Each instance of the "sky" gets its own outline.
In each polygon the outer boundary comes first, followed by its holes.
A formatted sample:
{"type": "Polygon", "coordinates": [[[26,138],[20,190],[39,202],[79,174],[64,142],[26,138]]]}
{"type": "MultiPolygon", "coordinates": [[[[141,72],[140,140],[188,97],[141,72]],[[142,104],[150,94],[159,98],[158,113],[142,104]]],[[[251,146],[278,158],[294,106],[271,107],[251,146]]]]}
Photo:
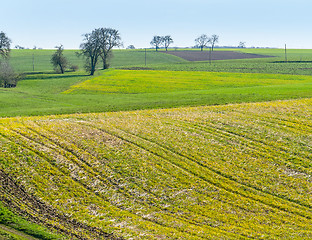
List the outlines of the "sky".
{"type": "Polygon", "coordinates": [[[174,42],[171,47],[190,47],[195,45],[195,39],[202,34],[210,36],[214,34],[219,35],[219,46],[238,46],[239,42],[245,42],[247,47],[266,47],[283,48],[286,43],[288,48],[312,48],[312,0],[232,0],[160,0],[154,1],[132,0],[52,0],[12,0],[0,2],[0,31],[4,31],[12,41],[11,47],[18,45],[28,48],[38,48],[51,49],[61,44],[67,49],[78,49],[83,39],[82,35],[91,32],[94,28],[107,27],[117,29],[120,33],[125,48],[131,44],[138,48],[151,48],[150,42],[154,35],[171,35],[174,42]]]}

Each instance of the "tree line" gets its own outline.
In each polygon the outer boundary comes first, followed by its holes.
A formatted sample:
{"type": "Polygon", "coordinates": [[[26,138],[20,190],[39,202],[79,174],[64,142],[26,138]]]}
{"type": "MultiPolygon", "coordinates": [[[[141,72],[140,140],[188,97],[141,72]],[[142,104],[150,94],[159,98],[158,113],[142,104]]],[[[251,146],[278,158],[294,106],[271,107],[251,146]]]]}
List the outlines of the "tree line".
{"type": "MultiPolygon", "coordinates": [[[[205,34],[202,34],[202,35],[195,39],[195,46],[201,49],[202,52],[204,48],[209,46],[209,44],[212,52],[214,48],[216,43],[218,43],[219,39],[219,36],[214,34],[210,37],[205,34]]],[[[173,43],[173,40],[171,36],[169,35],[165,36],[161,36],[155,35],[152,39],[150,43],[155,48],[157,52],[159,48],[164,47],[167,52],[169,46],[173,43]]]]}

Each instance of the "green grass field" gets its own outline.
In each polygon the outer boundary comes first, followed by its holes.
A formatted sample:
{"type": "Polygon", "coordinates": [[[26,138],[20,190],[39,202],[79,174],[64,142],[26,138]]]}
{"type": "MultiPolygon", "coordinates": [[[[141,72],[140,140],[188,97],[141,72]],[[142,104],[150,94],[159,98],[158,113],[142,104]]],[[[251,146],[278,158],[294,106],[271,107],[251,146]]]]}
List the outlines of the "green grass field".
{"type": "Polygon", "coordinates": [[[244,102],[251,102],[312,97],[312,76],[253,74],[229,73],[219,73],[180,71],[149,71],[109,70],[104,72],[99,71],[98,76],[92,77],[77,73],[68,73],[64,75],[56,74],[34,74],[19,82],[17,88],[7,89],[0,89],[0,116],[4,117],[15,116],[58,114],[84,112],[99,112],[142,109],[165,108],[184,106],[215,105],[244,102]]]}
{"type": "MultiPolygon", "coordinates": [[[[14,68],[17,72],[33,72],[33,70],[36,72],[53,71],[53,67],[50,61],[51,57],[55,50],[12,50],[11,55],[11,63],[14,68]]],[[[145,65],[145,54],[144,50],[113,50],[113,57],[111,60],[111,66],[114,67],[132,66],[141,65],[145,65]]],[[[170,64],[180,62],[186,62],[183,59],[173,56],[149,50],[148,49],[146,56],[147,60],[147,65],[164,64],[170,64]]],[[[77,57],[76,52],[79,52],[79,50],[65,50],[64,55],[68,60],[71,64],[76,65],[82,70],[84,69],[84,64],[85,60],[81,57],[77,57]]],[[[101,68],[102,66],[100,61],[97,67],[101,68]]]]}

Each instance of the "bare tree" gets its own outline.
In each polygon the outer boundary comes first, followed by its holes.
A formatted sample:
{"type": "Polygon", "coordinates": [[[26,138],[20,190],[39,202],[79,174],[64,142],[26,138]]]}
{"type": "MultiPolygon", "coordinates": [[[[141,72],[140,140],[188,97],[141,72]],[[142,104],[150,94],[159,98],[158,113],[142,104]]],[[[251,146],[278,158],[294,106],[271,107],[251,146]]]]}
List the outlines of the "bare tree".
{"type": "Polygon", "coordinates": [[[162,42],[166,50],[166,52],[168,48],[171,43],[173,43],[173,40],[170,35],[169,35],[162,37],[162,42]]]}
{"type": "Polygon", "coordinates": [[[61,46],[56,46],[57,50],[56,51],[52,56],[51,58],[51,62],[54,67],[54,68],[56,71],[60,71],[63,75],[64,74],[66,67],[67,69],[68,62],[66,58],[63,54],[63,49],[64,51],[63,45],[59,45],[61,46]]]}
{"type": "Polygon", "coordinates": [[[94,74],[98,60],[99,56],[100,58],[101,48],[100,43],[98,39],[99,39],[99,35],[98,31],[94,30],[93,29],[92,33],[88,33],[83,35],[84,37],[83,44],[82,42],[80,46],[81,52],[79,55],[83,55],[86,59],[86,61],[85,66],[86,70],[90,72],[90,75],[94,75],[94,74]]]}
{"type": "Polygon", "coordinates": [[[240,42],[238,48],[245,48],[246,46],[245,47],[245,42],[240,42]]]}
{"type": "Polygon", "coordinates": [[[126,48],[129,49],[135,49],[135,46],[134,45],[130,45],[126,48]]]}
{"type": "Polygon", "coordinates": [[[151,42],[149,43],[153,46],[155,46],[156,50],[157,52],[158,50],[158,49],[161,45],[163,41],[162,37],[160,36],[154,36],[151,42]]]}
{"type": "Polygon", "coordinates": [[[202,35],[195,39],[195,41],[196,45],[200,47],[200,48],[202,52],[204,47],[207,47],[208,43],[210,42],[210,39],[206,34],[202,34],[202,35]]]}
{"type": "Polygon", "coordinates": [[[123,45],[121,41],[121,38],[119,33],[118,30],[117,30],[110,28],[99,28],[99,29],[94,30],[98,32],[99,41],[100,45],[100,57],[102,58],[103,64],[103,69],[108,69],[109,67],[109,60],[112,56],[112,51],[113,47],[119,47],[123,45]]]}
{"type": "Polygon", "coordinates": [[[209,41],[211,44],[211,51],[215,50],[214,49],[215,44],[218,43],[219,39],[219,36],[214,34],[215,35],[212,35],[209,41]]]}
{"type": "Polygon", "coordinates": [[[0,34],[0,54],[3,58],[7,58],[9,57],[10,49],[11,40],[7,37],[5,33],[1,31],[0,34]]]}
{"type": "Polygon", "coordinates": [[[26,48],[19,45],[16,45],[15,48],[18,49],[24,49],[26,48]]]}

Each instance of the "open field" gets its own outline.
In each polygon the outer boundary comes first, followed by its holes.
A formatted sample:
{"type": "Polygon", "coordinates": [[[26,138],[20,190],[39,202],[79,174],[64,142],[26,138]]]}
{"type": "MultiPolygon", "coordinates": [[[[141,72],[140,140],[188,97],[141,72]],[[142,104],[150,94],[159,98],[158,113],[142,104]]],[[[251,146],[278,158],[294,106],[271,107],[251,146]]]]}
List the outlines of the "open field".
{"type": "Polygon", "coordinates": [[[180,57],[188,61],[199,61],[220,60],[241,59],[265,58],[274,57],[272,56],[262,55],[256,54],[244,53],[236,51],[211,51],[213,52],[207,51],[196,51],[189,50],[185,51],[169,51],[165,52],[165,53],[180,57]]]}
{"type": "MultiPolygon", "coordinates": [[[[0,89],[0,118],[0,127],[0,239],[47,239],[125,239],[312,239],[311,163],[312,63],[312,50],[289,50],[287,63],[283,63],[284,55],[283,49],[216,49],[216,53],[224,50],[275,56],[270,58],[230,60],[190,62],[163,52],[147,51],[147,65],[145,65],[145,52],[141,50],[115,50],[112,64],[113,70],[97,71],[94,77],[87,76],[84,71],[67,73],[63,75],[53,73],[50,60],[53,50],[13,50],[11,63],[18,72],[28,72],[15,89],[0,89]],[[35,72],[31,72],[33,55],[35,60],[35,72]],[[73,114],[52,116],[52,114],[73,114]],[[142,111],[129,110],[150,109],[142,111]]],[[[73,64],[83,67],[83,60],[76,57],[74,50],[66,50],[65,54],[73,64]]]]}
{"type": "MultiPolygon", "coordinates": [[[[53,67],[50,61],[51,57],[55,50],[12,50],[11,55],[11,63],[14,68],[17,72],[32,72],[34,67],[35,72],[49,71],[53,71],[53,67]]],[[[145,52],[142,50],[136,50],[132,51],[128,50],[114,50],[113,53],[114,56],[111,61],[111,66],[114,67],[141,65],[145,64],[145,52]]],[[[170,64],[178,62],[184,62],[186,61],[180,58],[149,50],[147,53],[147,65],[162,64],[170,64]]],[[[82,70],[84,69],[84,65],[85,61],[82,57],[77,57],[76,52],[79,52],[79,50],[64,50],[64,56],[68,59],[71,64],[76,65],[82,70]]],[[[101,68],[101,64],[99,61],[98,67],[101,68]]]]}
{"type": "Polygon", "coordinates": [[[4,203],[10,202],[10,207],[25,215],[36,216],[37,221],[82,239],[104,239],[108,236],[141,239],[243,239],[250,238],[273,239],[312,239],[311,156],[312,99],[218,106],[113,113],[0,119],[1,171],[11,181],[2,181],[0,191],[4,203]],[[14,181],[14,185],[4,183],[14,181]],[[25,195],[21,204],[21,194],[25,195]]]}
{"type": "Polygon", "coordinates": [[[0,117],[57,114],[84,112],[96,112],[161,108],[169,108],[183,106],[216,105],[231,103],[251,102],[312,97],[312,76],[258,74],[224,73],[195,72],[187,71],[183,72],[175,71],[140,71],[118,70],[111,70],[98,72],[98,76],[92,77],[76,73],[68,73],[64,75],[56,74],[36,74],[28,75],[26,79],[19,82],[17,88],[7,89],[0,89],[0,117]]]}
{"type": "MultiPolygon", "coordinates": [[[[287,51],[287,55],[288,63],[280,62],[285,60],[284,49],[220,49],[216,48],[213,55],[221,51],[236,52],[241,56],[241,53],[248,54],[253,54],[267,56],[274,56],[276,57],[233,60],[224,60],[212,61],[212,65],[208,61],[190,62],[178,57],[168,54],[163,51],[155,52],[155,50],[147,49],[147,60],[145,66],[145,51],[141,49],[135,50],[113,50],[114,57],[111,63],[111,67],[116,68],[130,68],[134,69],[143,68],[159,70],[196,71],[227,72],[260,73],[270,73],[295,74],[312,75],[312,50],[291,49],[287,51]]],[[[15,70],[19,72],[33,72],[33,54],[34,56],[35,72],[49,71],[53,70],[50,60],[54,50],[12,50],[11,59],[11,63],[15,70]]],[[[77,50],[65,50],[64,53],[71,63],[78,66],[83,71],[84,62],[83,58],[78,58],[76,55],[77,50]]],[[[194,52],[194,49],[177,49],[175,52],[178,54],[185,51],[194,52]]],[[[202,53],[197,49],[198,54],[208,55],[209,51],[207,49],[202,53]]],[[[101,62],[98,66],[101,67],[101,62]]]]}

